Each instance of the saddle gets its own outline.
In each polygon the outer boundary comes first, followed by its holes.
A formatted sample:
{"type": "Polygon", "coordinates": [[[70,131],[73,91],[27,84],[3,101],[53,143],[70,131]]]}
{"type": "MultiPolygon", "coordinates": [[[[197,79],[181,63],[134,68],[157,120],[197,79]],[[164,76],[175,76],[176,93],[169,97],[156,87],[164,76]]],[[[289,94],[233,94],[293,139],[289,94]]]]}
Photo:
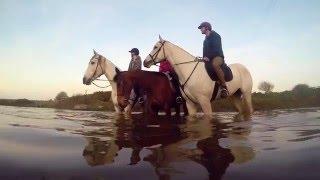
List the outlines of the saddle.
{"type": "MultiPolygon", "coordinates": [[[[211,62],[205,62],[205,68],[208,74],[212,81],[219,81],[219,79],[215,71],[211,62]]],[[[224,72],[225,80],[227,82],[231,81],[233,79],[233,75],[231,69],[225,64],[227,63],[223,63],[221,66],[222,71],[224,72]]]]}
{"type": "MultiPolygon", "coordinates": [[[[212,96],[211,101],[216,100],[221,98],[221,86],[220,81],[215,71],[211,62],[204,62],[205,64],[205,68],[208,74],[212,81],[216,81],[215,85],[212,96]]],[[[221,68],[224,73],[225,81],[228,82],[232,80],[233,79],[233,75],[231,69],[225,64],[227,63],[223,63],[221,66],[221,68]]]]}

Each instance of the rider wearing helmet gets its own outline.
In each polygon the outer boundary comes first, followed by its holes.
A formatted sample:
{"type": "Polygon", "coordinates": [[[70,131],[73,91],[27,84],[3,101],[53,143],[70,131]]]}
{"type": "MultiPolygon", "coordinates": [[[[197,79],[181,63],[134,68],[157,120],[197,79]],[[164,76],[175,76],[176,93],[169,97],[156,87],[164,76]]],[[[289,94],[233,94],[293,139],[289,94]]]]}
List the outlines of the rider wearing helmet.
{"type": "Polygon", "coordinates": [[[213,65],[214,70],[216,73],[220,81],[222,87],[221,96],[225,97],[229,96],[229,93],[227,89],[226,82],[224,77],[224,73],[221,68],[221,65],[225,63],[224,60],[224,56],[221,43],[221,39],[220,35],[216,32],[212,30],[212,25],[208,22],[202,22],[198,28],[202,31],[200,32],[205,35],[205,39],[203,43],[203,60],[209,62],[213,65]]]}
{"type": "Polygon", "coordinates": [[[139,50],[137,48],[133,48],[129,51],[131,54],[131,60],[129,66],[128,71],[137,70],[141,70],[141,57],[139,55],[139,50]]]}
{"type": "MultiPolygon", "coordinates": [[[[141,63],[142,65],[141,57],[139,55],[139,50],[137,48],[133,48],[129,51],[131,54],[131,59],[129,64],[128,71],[132,71],[141,70],[141,63]]],[[[130,114],[134,105],[137,100],[140,102],[144,101],[143,100],[143,97],[140,97],[138,100],[137,93],[133,90],[135,89],[132,89],[130,95],[130,99],[128,101],[129,103],[125,110],[126,113],[130,114]]]]}

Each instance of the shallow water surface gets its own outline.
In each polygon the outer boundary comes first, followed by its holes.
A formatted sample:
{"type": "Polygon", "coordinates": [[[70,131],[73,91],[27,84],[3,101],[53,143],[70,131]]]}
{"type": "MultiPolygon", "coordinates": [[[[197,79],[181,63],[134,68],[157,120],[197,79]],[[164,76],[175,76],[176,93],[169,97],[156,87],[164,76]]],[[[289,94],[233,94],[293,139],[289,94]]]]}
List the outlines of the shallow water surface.
{"type": "Polygon", "coordinates": [[[160,117],[156,119],[148,119],[138,114],[131,117],[120,116],[110,112],[77,111],[0,106],[0,179],[166,179],[289,179],[320,179],[320,108],[278,110],[262,112],[255,112],[251,119],[245,120],[232,112],[216,113],[212,118],[199,115],[194,117],[160,117]]]}

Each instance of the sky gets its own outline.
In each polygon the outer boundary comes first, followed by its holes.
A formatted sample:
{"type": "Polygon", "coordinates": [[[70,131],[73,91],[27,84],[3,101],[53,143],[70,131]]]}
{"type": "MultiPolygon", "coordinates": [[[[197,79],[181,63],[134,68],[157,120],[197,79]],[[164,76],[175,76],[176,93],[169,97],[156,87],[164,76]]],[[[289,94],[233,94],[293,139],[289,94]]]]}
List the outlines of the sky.
{"type": "MultiPolygon", "coordinates": [[[[59,91],[66,91],[69,96],[103,90],[92,85],[88,86],[82,84],[82,78],[93,53],[92,49],[103,55],[123,70],[127,69],[130,59],[129,50],[133,47],[139,48],[142,59],[151,51],[153,46],[158,40],[159,34],[165,39],[183,48],[195,56],[201,56],[204,37],[197,28],[202,21],[207,21],[211,23],[214,30],[220,34],[226,63],[240,63],[246,66],[252,74],[255,92],[260,81],[268,81],[274,84],[274,91],[291,90],[297,83],[305,83],[311,86],[320,86],[320,22],[320,0],[241,0],[237,1],[229,0],[191,0],[179,1],[167,0],[155,1],[149,0],[123,1],[93,0],[89,1],[71,0],[45,0],[29,1],[0,0],[0,98],[23,98],[43,100],[53,99],[59,91]]],[[[147,70],[157,70],[156,66],[147,70]]]]}

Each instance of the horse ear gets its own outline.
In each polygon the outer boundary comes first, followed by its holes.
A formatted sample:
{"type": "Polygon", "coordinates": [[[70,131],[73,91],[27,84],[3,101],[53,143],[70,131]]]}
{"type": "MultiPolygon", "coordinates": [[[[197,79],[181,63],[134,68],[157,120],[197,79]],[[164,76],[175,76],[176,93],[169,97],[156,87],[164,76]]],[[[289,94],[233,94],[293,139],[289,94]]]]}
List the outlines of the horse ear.
{"type": "Polygon", "coordinates": [[[116,74],[118,74],[120,73],[120,71],[117,67],[115,68],[116,74]]]}
{"type": "Polygon", "coordinates": [[[116,82],[117,82],[118,78],[118,74],[117,74],[113,77],[113,81],[116,82]]]}
{"type": "Polygon", "coordinates": [[[93,48],[94,55],[98,54],[97,53],[93,48]]]}
{"type": "Polygon", "coordinates": [[[162,43],[164,41],[161,36],[162,35],[159,35],[159,39],[162,43]]]}

